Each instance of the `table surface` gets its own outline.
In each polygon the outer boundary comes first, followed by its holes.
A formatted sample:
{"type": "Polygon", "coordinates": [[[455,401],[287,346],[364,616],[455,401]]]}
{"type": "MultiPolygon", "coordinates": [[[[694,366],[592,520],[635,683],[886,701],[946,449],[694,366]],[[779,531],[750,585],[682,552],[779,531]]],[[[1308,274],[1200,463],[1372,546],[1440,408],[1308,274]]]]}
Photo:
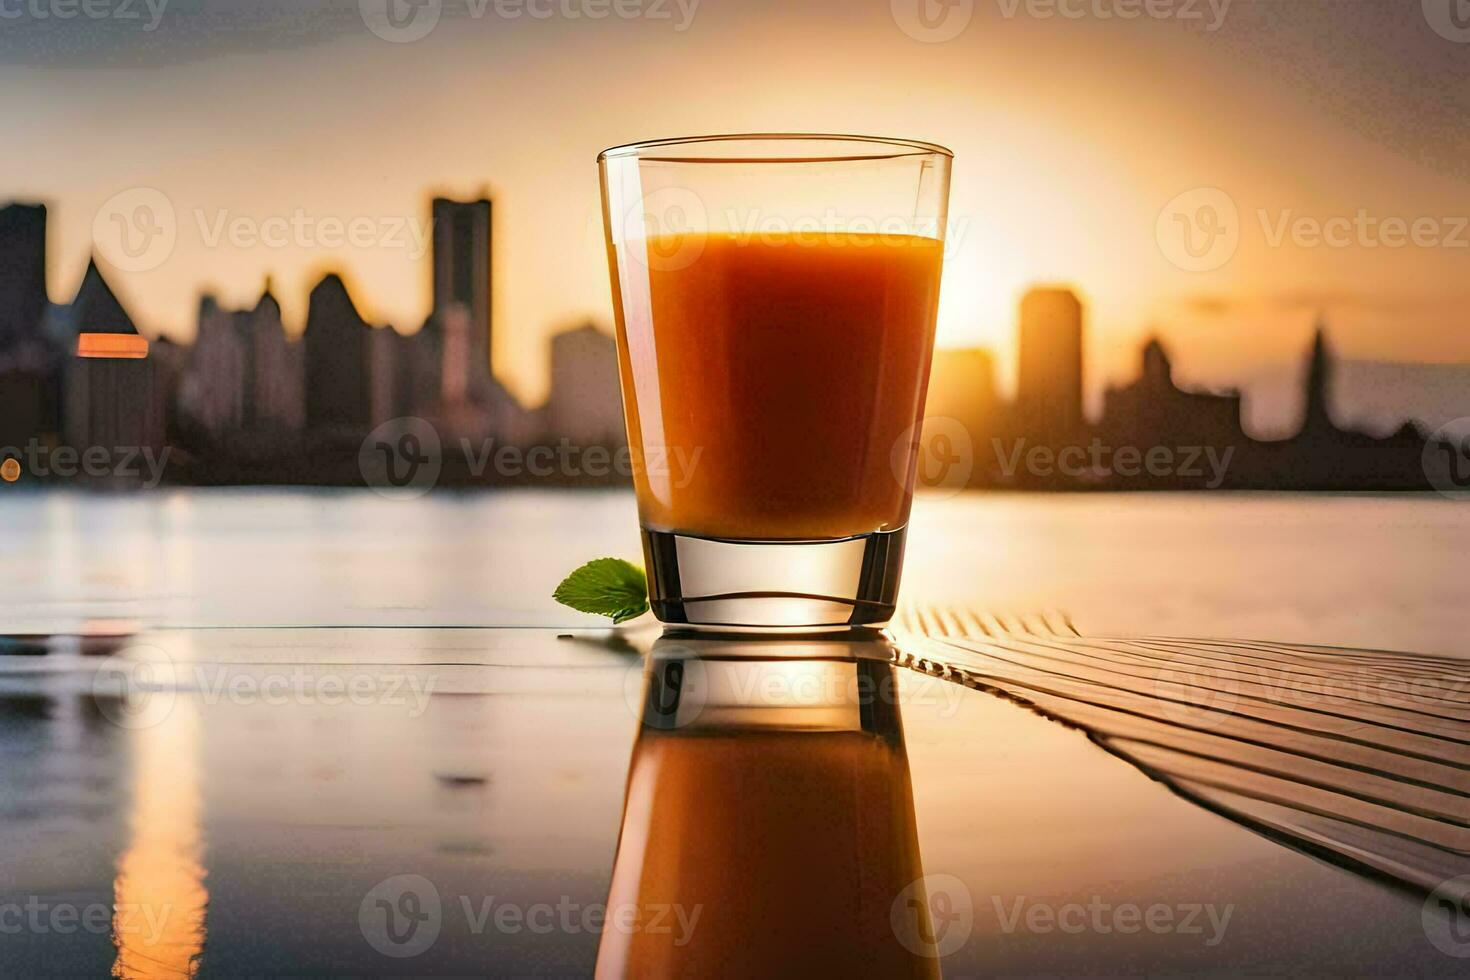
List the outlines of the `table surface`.
{"type": "MultiPolygon", "coordinates": [[[[343,566],[341,528],[299,529],[290,541],[232,543],[290,553],[279,591],[182,598],[176,586],[241,576],[241,570],[196,563],[222,553],[167,528],[167,511],[152,513],[152,552],[140,545],[134,523],[76,541],[77,528],[31,541],[51,572],[24,580],[38,602],[27,609],[10,592],[12,639],[0,656],[0,976],[468,975],[581,976],[638,938],[598,917],[629,894],[661,894],[688,915],[689,956],[720,952],[730,975],[798,975],[807,956],[875,966],[905,943],[901,886],[923,873],[933,942],[911,961],[915,975],[1218,974],[1299,972],[1445,975],[1463,970],[1467,953],[1415,889],[1212,805],[1122,745],[1116,716],[1080,718],[1034,694],[1059,642],[1026,617],[979,619],[961,669],[935,669],[946,629],[907,621],[893,644],[865,635],[814,649],[815,640],[662,637],[652,625],[607,631],[570,616],[561,623],[429,622],[415,599],[364,604],[359,623],[332,622],[365,594],[384,599],[369,568],[343,566]],[[684,686],[698,717],[652,720],[644,696],[670,662],[736,665],[684,686]],[[320,623],[281,615],[313,598],[289,593],[303,579],[342,584],[320,623]],[[858,664],[897,687],[855,707],[852,679],[858,664]]],[[[1464,771],[1467,725],[1457,708],[1435,731],[1453,747],[1443,764],[1464,771]]],[[[409,558],[383,574],[394,581],[443,582],[454,570],[409,558]]],[[[453,550],[457,525],[431,513],[415,551],[453,550]]],[[[1461,783],[1442,821],[1454,849],[1468,817],[1461,783]]],[[[574,501],[556,516],[571,525],[589,518],[574,501]]],[[[543,556],[527,553],[519,574],[541,575],[543,556]]],[[[1109,675],[1082,679],[1116,689],[1109,675]]]]}

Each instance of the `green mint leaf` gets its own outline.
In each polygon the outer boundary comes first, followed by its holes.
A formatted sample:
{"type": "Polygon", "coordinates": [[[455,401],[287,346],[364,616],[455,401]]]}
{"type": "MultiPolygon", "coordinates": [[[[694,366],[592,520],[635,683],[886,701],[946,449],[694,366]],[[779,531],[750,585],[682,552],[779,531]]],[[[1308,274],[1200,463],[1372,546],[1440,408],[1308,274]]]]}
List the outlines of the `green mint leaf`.
{"type": "Polygon", "coordinates": [[[622,559],[602,558],[587,563],[573,572],[562,581],[553,594],[555,601],[582,612],[611,617],[616,625],[646,613],[649,608],[646,576],[642,569],[622,559]]]}

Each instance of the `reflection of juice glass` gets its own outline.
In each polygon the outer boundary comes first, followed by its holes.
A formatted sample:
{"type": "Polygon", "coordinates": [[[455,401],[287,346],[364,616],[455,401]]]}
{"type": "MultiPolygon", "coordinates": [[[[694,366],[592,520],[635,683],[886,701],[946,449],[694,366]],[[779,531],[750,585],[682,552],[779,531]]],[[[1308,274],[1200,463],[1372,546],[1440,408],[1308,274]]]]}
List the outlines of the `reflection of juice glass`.
{"type": "Polygon", "coordinates": [[[831,654],[856,653],[851,659],[766,660],[693,642],[659,640],[647,669],[643,724],[631,759],[623,820],[595,974],[599,977],[812,976],[939,977],[938,963],[914,937],[931,932],[927,907],[910,910],[903,900],[922,873],[911,781],[891,667],[881,640],[831,654]]]}
{"type": "Polygon", "coordinates": [[[745,136],[661,141],[615,148],[599,157],[615,304],[622,385],[654,612],[666,622],[758,626],[802,626],[882,623],[893,614],[932,347],[941,268],[950,153],[930,144],[853,137],[745,136]]]}

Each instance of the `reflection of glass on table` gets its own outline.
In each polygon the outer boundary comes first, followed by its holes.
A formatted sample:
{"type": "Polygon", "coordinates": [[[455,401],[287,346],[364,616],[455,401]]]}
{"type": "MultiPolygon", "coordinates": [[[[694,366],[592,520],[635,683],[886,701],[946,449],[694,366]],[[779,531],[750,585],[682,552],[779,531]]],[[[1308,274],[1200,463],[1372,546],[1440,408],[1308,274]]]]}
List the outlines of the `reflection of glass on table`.
{"type": "Polygon", "coordinates": [[[831,975],[938,977],[937,960],[920,955],[910,932],[929,933],[925,903],[904,904],[896,923],[893,910],[906,888],[922,876],[909,771],[887,645],[880,639],[764,643],[768,656],[789,645],[802,659],[715,659],[731,647],[720,640],[664,638],[657,642],[645,672],[644,716],[631,761],[624,815],[598,960],[598,976],[831,975]],[[666,933],[646,927],[661,913],[671,928],[666,933]]]}

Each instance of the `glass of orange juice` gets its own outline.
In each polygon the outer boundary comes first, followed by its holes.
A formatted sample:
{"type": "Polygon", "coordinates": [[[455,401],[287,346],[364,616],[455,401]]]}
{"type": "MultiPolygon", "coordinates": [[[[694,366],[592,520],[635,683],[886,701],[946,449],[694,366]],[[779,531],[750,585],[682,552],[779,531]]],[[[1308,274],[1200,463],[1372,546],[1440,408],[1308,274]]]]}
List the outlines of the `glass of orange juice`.
{"type": "Polygon", "coordinates": [[[653,612],[666,623],[737,627],[820,627],[882,624],[894,614],[933,344],[944,244],[951,152],[935,144],[887,138],[786,134],[680,138],[617,146],[599,156],[623,395],[653,612]]]}

